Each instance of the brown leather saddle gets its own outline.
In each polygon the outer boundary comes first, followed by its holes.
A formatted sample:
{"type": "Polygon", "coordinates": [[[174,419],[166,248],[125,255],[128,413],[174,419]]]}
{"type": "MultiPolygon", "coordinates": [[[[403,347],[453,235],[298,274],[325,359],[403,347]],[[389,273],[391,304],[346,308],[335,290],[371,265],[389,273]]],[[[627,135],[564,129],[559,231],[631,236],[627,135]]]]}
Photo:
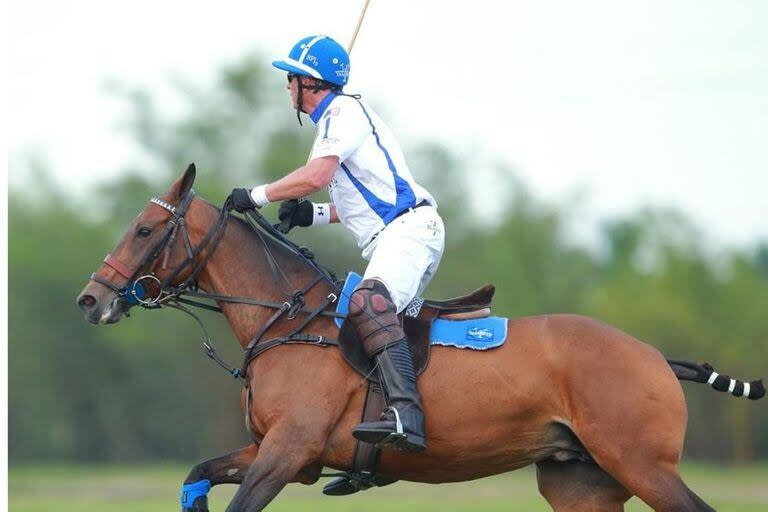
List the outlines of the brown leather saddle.
{"type": "MultiPolygon", "coordinates": [[[[415,316],[410,316],[408,311],[400,316],[409,342],[417,375],[421,374],[428,364],[430,352],[430,331],[433,320],[440,318],[448,320],[460,320],[489,317],[492,300],[495,292],[495,286],[490,283],[466,295],[444,300],[424,300],[415,316]]],[[[373,368],[371,362],[365,354],[359,341],[354,331],[348,323],[344,322],[341,327],[338,340],[341,353],[349,365],[362,375],[368,377],[371,373],[373,368]]]]}

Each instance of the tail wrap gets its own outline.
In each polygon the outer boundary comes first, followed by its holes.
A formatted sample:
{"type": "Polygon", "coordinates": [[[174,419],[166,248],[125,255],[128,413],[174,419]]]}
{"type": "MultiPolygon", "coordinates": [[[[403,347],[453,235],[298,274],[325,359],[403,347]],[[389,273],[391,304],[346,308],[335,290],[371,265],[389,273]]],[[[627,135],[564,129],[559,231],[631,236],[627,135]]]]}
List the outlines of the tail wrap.
{"type": "Polygon", "coordinates": [[[713,389],[723,392],[728,392],[734,396],[739,397],[746,397],[751,400],[757,400],[761,398],[765,395],[765,389],[762,380],[757,380],[746,382],[723,375],[717,373],[712,366],[707,363],[700,364],[686,361],[667,360],[678,379],[710,384],[713,389]]]}

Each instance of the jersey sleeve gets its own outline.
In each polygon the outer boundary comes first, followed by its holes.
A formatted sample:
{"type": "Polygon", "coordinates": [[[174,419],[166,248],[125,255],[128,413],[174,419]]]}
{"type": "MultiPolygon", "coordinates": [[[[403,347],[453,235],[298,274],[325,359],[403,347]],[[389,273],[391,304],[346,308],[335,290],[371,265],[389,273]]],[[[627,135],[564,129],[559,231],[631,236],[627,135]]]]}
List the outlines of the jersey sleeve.
{"type": "Polygon", "coordinates": [[[340,162],[345,161],[360,145],[371,130],[364,113],[356,101],[349,101],[338,104],[331,104],[319,121],[317,134],[311,152],[310,159],[318,158],[326,156],[337,156],[340,162]]]}

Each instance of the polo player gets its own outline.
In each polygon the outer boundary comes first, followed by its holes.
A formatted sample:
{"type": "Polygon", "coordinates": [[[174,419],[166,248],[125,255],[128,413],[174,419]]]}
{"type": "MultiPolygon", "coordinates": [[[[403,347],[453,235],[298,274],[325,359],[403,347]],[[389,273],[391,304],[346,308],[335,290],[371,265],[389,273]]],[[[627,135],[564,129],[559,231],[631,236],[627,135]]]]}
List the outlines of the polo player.
{"type": "Polygon", "coordinates": [[[346,94],[343,90],[348,81],[350,66],[349,56],[341,45],[328,36],[311,36],[300,40],[285,59],[272,62],[274,67],[287,72],[288,88],[300,123],[302,112],[318,127],[309,162],[276,181],[249,189],[237,188],[232,191],[233,206],[241,212],[281,200],[278,217],[292,228],[341,222],[354,236],[368,265],[362,281],[351,295],[348,319],[377,370],[387,405],[380,421],[361,423],[353,431],[354,437],[363,442],[406,451],[423,451],[426,447],[423,411],[417,387],[411,353],[398,314],[423,291],[436,272],[444,249],[444,228],[434,197],[415,181],[393,132],[359,95],[346,94]],[[316,203],[298,199],[316,192],[328,187],[331,203],[316,203]]]}

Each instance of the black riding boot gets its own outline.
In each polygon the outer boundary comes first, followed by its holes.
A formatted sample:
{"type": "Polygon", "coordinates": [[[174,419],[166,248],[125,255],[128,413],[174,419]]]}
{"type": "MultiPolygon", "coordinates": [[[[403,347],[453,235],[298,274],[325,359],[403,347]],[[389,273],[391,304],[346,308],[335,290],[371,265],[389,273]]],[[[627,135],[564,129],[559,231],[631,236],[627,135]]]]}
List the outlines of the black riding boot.
{"type": "Polygon", "coordinates": [[[354,437],[360,441],[395,450],[419,452],[426,449],[423,411],[416,383],[416,378],[411,353],[407,341],[404,339],[391,345],[373,356],[378,367],[379,377],[388,406],[380,421],[360,423],[353,431],[354,437]]]}

